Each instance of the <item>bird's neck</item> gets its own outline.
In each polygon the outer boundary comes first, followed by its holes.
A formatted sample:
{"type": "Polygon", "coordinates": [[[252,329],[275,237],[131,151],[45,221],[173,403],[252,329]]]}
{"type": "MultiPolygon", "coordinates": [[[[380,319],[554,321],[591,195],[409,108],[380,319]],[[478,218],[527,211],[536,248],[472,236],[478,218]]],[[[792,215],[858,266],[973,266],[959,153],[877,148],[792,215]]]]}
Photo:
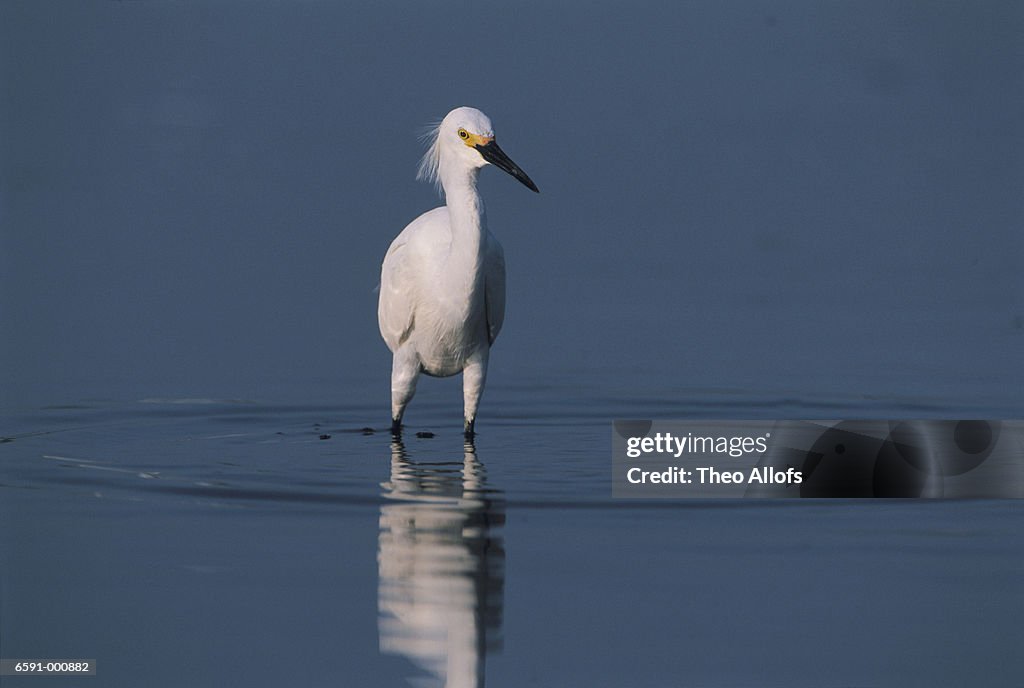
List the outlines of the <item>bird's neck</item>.
{"type": "Polygon", "coordinates": [[[483,238],[486,228],[486,220],[483,202],[477,190],[478,169],[461,169],[441,176],[451,223],[452,241],[452,258],[457,259],[461,257],[474,263],[478,262],[483,238]]]}

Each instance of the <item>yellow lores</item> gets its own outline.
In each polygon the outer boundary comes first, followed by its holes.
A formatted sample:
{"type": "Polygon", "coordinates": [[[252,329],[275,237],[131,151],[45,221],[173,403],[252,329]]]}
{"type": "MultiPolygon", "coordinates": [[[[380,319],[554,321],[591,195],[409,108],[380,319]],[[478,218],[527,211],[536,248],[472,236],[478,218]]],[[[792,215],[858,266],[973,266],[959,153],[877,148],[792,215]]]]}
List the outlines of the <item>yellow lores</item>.
{"type": "Polygon", "coordinates": [[[468,147],[485,146],[493,141],[494,139],[493,133],[483,134],[474,134],[469,132],[463,128],[458,129],[458,135],[468,147]]]}

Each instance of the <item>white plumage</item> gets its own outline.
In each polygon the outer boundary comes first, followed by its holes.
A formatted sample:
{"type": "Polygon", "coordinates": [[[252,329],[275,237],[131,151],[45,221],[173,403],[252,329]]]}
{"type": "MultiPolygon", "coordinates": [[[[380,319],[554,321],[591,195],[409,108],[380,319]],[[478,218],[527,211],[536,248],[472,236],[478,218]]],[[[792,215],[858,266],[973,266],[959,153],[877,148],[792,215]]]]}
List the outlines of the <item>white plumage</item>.
{"type": "Polygon", "coordinates": [[[378,315],[380,331],[393,356],[392,377],[392,432],[399,433],[405,408],[413,396],[420,372],[441,378],[463,372],[464,432],[472,436],[478,405],[484,386],[490,348],[502,328],[505,310],[505,264],[502,246],[487,229],[483,202],[475,188],[479,169],[493,163],[536,192],[538,187],[497,146],[490,120],[481,111],[464,106],[449,113],[432,133],[430,146],[421,164],[419,177],[440,184],[447,204],[423,214],[408,225],[392,243],[382,263],[378,315]]]}

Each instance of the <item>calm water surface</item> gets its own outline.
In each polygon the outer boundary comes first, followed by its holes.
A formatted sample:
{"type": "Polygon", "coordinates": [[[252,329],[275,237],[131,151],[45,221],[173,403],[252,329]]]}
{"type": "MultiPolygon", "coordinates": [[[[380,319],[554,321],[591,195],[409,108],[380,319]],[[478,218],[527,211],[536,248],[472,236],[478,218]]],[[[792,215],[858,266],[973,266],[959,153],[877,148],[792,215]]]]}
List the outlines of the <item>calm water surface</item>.
{"type": "MultiPolygon", "coordinates": [[[[151,398],[134,401],[91,401],[8,411],[3,421],[0,472],[2,607],[0,630],[4,657],[89,657],[99,661],[95,686],[398,686],[766,686],[933,686],[1016,685],[1023,673],[1019,619],[1024,611],[1024,518],[1017,502],[627,502],[610,500],[609,420],[670,409],[677,417],[791,417],[940,415],[942,404],[918,399],[830,399],[719,390],[680,390],[638,402],[551,383],[490,389],[475,444],[463,442],[456,385],[427,384],[412,408],[404,442],[392,441],[370,387],[355,385],[344,403],[307,404],[241,400],[151,398]]],[[[72,685],[73,679],[3,678],[3,686],[72,685]]]]}
{"type": "Polygon", "coordinates": [[[459,2],[47,2],[0,1],[0,439],[0,551],[0,657],[96,658],[95,679],[0,678],[1,687],[387,686],[595,687],[736,686],[844,688],[1024,685],[1024,519],[1018,502],[613,502],[609,432],[613,418],[1022,418],[1024,340],[1022,98],[1024,3],[586,2],[493,4],[480,13],[459,2]],[[491,366],[475,446],[463,445],[458,382],[421,381],[402,446],[386,433],[389,356],[375,325],[380,260],[402,226],[440,202],[431,186],[414,182],[421,126],[459,105],[479,106],[493,118],[503,146],[543,190],[536,196],[493,169],[480,175],[490,225],[508,257],[508,317],[491,366]],[[345,375],[332,384],[303,381],[345,375]]]}

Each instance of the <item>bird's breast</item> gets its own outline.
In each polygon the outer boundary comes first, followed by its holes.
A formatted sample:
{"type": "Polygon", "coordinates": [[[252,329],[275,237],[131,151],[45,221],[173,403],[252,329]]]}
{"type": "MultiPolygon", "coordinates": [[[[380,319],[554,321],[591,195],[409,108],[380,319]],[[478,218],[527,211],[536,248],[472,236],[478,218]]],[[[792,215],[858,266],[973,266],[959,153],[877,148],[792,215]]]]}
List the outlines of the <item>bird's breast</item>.
{"type": "Polygon", "coordinates": [[[435,298],[421,302],[416,309],[415,329],[416,347],[425,370],[429,374],[439,376],[453,375],[461,371],[470,357],[482,346],[488,346],[485,309],[481,282],[480,288],[470,284],[460,291],[440,291],[435,298]]]}

